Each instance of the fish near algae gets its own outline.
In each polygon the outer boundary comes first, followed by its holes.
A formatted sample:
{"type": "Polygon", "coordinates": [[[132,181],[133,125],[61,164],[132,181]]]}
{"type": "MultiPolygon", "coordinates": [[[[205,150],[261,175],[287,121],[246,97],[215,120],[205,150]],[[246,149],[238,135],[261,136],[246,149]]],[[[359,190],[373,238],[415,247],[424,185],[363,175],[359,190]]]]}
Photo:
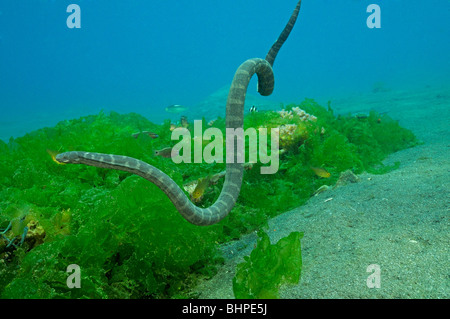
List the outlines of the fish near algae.
{"type": "Polygon", "coordinates": [[[211,179],[212,178],[208,176],[200,180],[199,181],[197,185],[192,194],[192,200],[195,202],[199,202],[203,198],[204,194],[210,183],[211,179]]]}
{"type": "Polygon", "coordinates": [[[310,169],[318,176],[324,178],[328,178],[332,175],[325,169],[320,167],[316,167],[310,166],[310,169]]]}

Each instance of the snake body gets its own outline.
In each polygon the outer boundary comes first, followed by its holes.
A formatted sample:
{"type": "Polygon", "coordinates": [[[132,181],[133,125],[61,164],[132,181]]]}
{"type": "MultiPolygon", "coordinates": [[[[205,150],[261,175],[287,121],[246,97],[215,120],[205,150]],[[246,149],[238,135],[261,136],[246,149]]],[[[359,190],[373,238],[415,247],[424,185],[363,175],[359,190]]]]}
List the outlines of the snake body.
{"type": "MultiPolygon", "coordinates": [[[[209,225],[214,224],[225,218],[234,206],[239,195],[243,177],[243,164],[237,161],[238,152],[234,152],[234,162],[226,164],[226,170],[225,181],[221,192],[215,203],[207,208],[201,208],[194,205],[178,185],[167,175],[159,169],[140,160],[126,156],[77,151],[61,153],[57,155],[56,160],[61,163],[83,164],[98,167],[126,171],[140,176],[155,184],[167,195],[181,215],[189,222],[196,225],[209,225]]],[[[258,77],[258,92],[264,96],[270,95],[274,87],[274,77],[272,68],[276,55],[292,30],[300,10],[301,0],[297,4],[288,23],[268,53],[265,59],[256,58],[250,59],[241,64],[235,74],[228,95],[226,107],[226,128],[243,128],[244,106],[247,88],[251,78],[256,73],[258,77]]]]}

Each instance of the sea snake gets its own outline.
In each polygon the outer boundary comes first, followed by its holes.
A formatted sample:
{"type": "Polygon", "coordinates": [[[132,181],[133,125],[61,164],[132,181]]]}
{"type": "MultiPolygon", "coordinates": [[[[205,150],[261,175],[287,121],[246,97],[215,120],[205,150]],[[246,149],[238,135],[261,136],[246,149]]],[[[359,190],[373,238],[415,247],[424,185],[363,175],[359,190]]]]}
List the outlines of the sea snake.
{"type": "MultiPolygon", "coordinates": [[[[238,153],[234,152],[234,162],[226,164],[226,172],[225,181],[221,192],[215,203],[207,208],[201,208],[194,205],[178,185],[167,175],[155,167],[135,158],[125,156],[78,151],[64,152],[57,155],[56,160],[61,163],[83,164],[98,167],[120,170],[141,176],[158,186],[169,198],[181,215],[189,222],[196,225],[212,225],[225,218],[234,206],[239,195],[243,177],[243,164],[237,161],[238,153]]],[[[265,59],[256,58],[250,59],[241,64],[235,74],[228,95],[226,107],[226,128],[243,128],[244,106],[247,88],[250,80],[256,72],[258,79],[258,92],[264,96],[270,95],[274,87],[274,78],[272,67],[277,54],[282,45],[289,35],[297,19],[301,4],[301,0],[297,4],[291,16],[289,21],[280,35],[269,51],[265,59]]]]}

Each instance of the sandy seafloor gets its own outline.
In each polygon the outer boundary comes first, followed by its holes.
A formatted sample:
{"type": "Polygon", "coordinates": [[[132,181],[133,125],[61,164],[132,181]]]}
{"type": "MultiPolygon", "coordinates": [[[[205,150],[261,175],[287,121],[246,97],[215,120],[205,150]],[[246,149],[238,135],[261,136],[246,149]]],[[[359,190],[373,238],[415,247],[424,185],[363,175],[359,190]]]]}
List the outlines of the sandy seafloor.
{"type": "MultiPolygon", "coordinates": [[[[450,298],[450,257],[449,253],[450,235],[450,90],[443,88],[426,88],[412,91],[393,91],[355,96],[332,101],[333,107],[341,113],[373,109],[382,112],[386,111],[403,126],[411,129],[424,144],[392,154],[385,160],[385,164],[401,163],[400,168],[384,175],[360,174],[360,182],[338,187],[314,196],[303,206],[270,219],[268,232],[273,244],[293,231],[305,232],[302,241],[303,268],[300,284],[280,287],[280,298],[450,298]],[[366,282],[369,275],[366,268],[373,263],[380,266],[381,287],[369,289],[366,282]]],[[[195,289],[200,298],[233,298],[232,282],[237,264],[243,261],[243,256],[250,254],[258,237],[253,233],[237,241],[223,245],[222,251],[226,261],[215,277],[200,283],[195,289]]]]}

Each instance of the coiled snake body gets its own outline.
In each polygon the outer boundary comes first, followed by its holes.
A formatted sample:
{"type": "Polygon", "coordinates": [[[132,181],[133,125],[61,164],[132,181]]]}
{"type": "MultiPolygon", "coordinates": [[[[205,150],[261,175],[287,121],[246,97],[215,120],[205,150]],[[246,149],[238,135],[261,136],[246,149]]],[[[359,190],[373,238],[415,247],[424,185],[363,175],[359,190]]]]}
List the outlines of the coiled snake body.
{"type": "MultiPolygon", "coordinates": [[[[243,177],[243,165],[236,160],[237,152],[234,152],[234,162],[226,164],[226,173],[223,188],[216,202],[208,208],[201,208],[194,205],[178,185],[167,175],[155,167],[137,159],[125,156],[77,151],[72,151],[59,154],[55,157],[58,162],[80,164],[125,171],[138,175],[148,180],[156,185],[167,195],[181,215],[189,222],[196,225],[210,225],[218,222],[228,215],[235,204],[239,195],[243,177]]],[[[235,74],[229,92],[226,107],[226,128],[243,128],[244,105],[247,88],[252,76],[256,73],[258,77],[258,92],[264,96],[270,95],[274,87],[274,78],[272,68],[277,53],[293,28],[299,12],[301,4],[300,0],[295,8],[287,25],[269,51],[265,59],[256,58],[250,59],[241,64],[235,74]]]]}

